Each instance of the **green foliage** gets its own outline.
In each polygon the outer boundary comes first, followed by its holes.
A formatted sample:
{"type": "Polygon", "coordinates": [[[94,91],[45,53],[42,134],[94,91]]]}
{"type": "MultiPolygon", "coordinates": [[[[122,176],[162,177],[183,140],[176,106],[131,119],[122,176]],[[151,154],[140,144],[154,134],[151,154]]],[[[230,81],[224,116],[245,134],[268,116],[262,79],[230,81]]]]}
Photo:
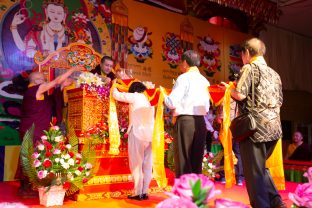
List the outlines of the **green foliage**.
{"type": "Polygon", "coordinates": [[[57,126],[52,126],[48,131],[44,131],[45,136],[42,136],[35,149],[33,146],[33,136],[34,126],[31,127],[25,135],[21,149],[21,160],[24,172],[29,178],[34,187],[49,187],[55,185],[62,185],[68,189],[66,195],[72,194],[83,187],[83,184],[91,178],[93,174],[92,166],[94,166],[95,160],[95,150],[87,143],[88,148],[85,148],[80,154],[78,151],[78,139],[73,128],[71,126],[67,131],[69,136],[66,140],[57,126]]]}
{"type": "Polygon", "coordinates": [[[221,160],[223,157],[223,151],[219,151],[216,155],[210,152],[204,155],[204,156],[202,164],[202,174],[203,174],[213,180],[220,171],[223,170],[223,166],[220,165],[221,161],[221,160]]]}
{"type": "Polygon", "coordinates": [[[199,179],[194,183],[193,184],[191,180],[190,183],[190,184],[192,188],[193,197],[192,198],[193,202],[197,205],[198,208],[207,208],[208,206],[205,201],[207,197],[207,195],[209,191],[206,187],[206,189],[202,189],[201,186],[201,180],[199,179]]]}
{"type": "Polygon", "coordinates": [[[20,160],[22,168],[24,175],[28,176],[31,183],[34,184],[38,184],[39,182],[36,169],[35,169],[32,164],[33,158],[32,160],[31,156],[34,152],[33,143],[33,138],[34,130],[35,126],[33,124],[30,129],[26,132],[23,138],[23,141],[21,145],[20,160]]]}
{"type": "Polygon", "coordinates": [[[168,144],[168,150],[166,151],[166,155],[167,165],[171,171],[175,172],[174,156],[173,145],[173,141],[172,143],[168,144]]]}

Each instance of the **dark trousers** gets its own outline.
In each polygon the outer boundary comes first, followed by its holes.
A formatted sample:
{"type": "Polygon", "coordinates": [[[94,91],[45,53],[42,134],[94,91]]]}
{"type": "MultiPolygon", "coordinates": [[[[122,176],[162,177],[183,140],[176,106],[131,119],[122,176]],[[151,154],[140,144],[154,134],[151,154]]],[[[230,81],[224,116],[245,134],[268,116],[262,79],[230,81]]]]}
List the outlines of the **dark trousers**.
{"type": "Polygon", "coordinates": [[[282,200],[275,186],[269,171],[265,166],[266,159],[271,155],[278,140],[274,141],[255,143],[248,138],[247,139],[239,143],[241,156],[243,165],[243,170],[250,202],[252,207],[257,208],[268,208],[275,207],[281,204],[282,200]]]}
{"type": "Polygon", "coordinates": [[[241,157],[239,146],[239,142],[238,142],[234,140],[232,140],[232,149],[236,158],[237,158],[237,164],[235,166],[235,172],[236,180],[239,181],[237,180],[242,180],[244,179],[243,170],[243,166],[242,162],[241,157]]]}
{"type": "Polygon", "coordinates": [[[206,139],[206,149],[207,153],[210,152],[211,152],[211,148],[212,144],[213,133],[208,131],[207,130],[206,139]]]}
{"type": "MultiPolygon", "coordinates": [[[[239,180],[241,180],[241,182],[244,178],[243,171],[243,167],[241,157],[239,146],[239,142],[232,140],[232,149],[236,158],[237,158],[237,163],[234,168],[235,168],[235,172],[236,182],[239,180]]],[[[224,170],[222,170],[218,173],[220,174],[220,179],[224,178],[225,176],[224,170]]],[[[223,166],[224,166],[224,156],[223,156],[220,162],[220,165],[223,166]]],[[[223,152],[223,148],[222,146],[222,150],[223,152]]]]}
{"type": "Polygon", "coordinates": [[[202,163],[205,145],[205,140],[207,131],[206,128],[204,118],[203,116],[195,116],[183,115],[178,117],[174,129],[174,152],[175,168],[176,178],[179,178],[181,175],[189,173],[195,173],[199,174],[202,173],[202,163]]]}

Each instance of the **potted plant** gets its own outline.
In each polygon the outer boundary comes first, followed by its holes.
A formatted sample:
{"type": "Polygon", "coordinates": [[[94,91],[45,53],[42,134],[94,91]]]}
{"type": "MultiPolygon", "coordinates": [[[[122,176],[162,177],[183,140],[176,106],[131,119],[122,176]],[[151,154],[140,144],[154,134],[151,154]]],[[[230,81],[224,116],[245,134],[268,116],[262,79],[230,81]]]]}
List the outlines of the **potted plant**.
{"type": "Polygon", "coordinates": [[[90,148],[79,153],[78,152],[78,139],[72,137],[68,139],[63,135],[58,126],[51,126],[49,130],[44,132],[44,134],[38,142],[34,145],[32,139],[33,130],[34,126],[25,134],[21,149],[21,160],[23,168],[23,172],[27,175],[34,188],[38,188],[40,200],[40,204],[47,206],[62,205],[65,193],[71,194],[82,188],[84,183],[85,183],[91,178],[92,172],[92,162],[89,161],[96,158],[91,156],[93,151],[90,148]]]}

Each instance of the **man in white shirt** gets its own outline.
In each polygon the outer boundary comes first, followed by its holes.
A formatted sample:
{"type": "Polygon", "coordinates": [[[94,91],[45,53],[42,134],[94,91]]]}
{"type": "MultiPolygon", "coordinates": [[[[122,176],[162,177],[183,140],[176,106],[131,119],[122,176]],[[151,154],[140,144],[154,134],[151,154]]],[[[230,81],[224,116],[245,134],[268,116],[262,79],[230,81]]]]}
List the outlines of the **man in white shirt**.
{"type": "Polygon", "coordinates": [[[207,132],[204,116],[209,110],[210,106],[208,88],[210,84],[206,78],[200,74],[198,67],[200,64],[200,56],[197,52],[190,50],[183,53],[181,60],[183,60],[179,66],[182,73],[177,79],[169,96],[166,96],[164,101],[167,107],[174,110],[174,114],[177,118],[174,129],[174,154],[176,178],[178,178],[182,175],[188,173],[195,173],[199,174],[202,173],[202,163],[204,151],[206,134],[207,132]]]}
{"type": "Polygon", "coordinates": [[[129,88],[128,93],[119,92],[115,87],[113,90],[113,97],[117,100],[123,102],[129,103],[129,121],[128,134],[129,132],[128,141],[128,149],[129,165],[134,181],[134,195],[129,195],[127,198],[137,200],[143,200],[148,199],[148,190],[152,177],[152,137],[154,125],[154,117],[155,109],[150,103],[147,98],[143,93],[146,89],[146,87],[143,83],[139,82],[133,82],[129,88]]]}

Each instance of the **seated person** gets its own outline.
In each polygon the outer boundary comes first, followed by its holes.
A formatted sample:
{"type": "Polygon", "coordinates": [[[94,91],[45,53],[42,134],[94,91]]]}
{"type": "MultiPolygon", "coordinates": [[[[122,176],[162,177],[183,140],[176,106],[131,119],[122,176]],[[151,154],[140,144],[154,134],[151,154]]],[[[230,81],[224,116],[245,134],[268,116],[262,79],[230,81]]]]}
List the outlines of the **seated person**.
{"type": "Polygon", "coordinates": [[[292,143],[288,146],[286,155],[284,159],[287,160],[294,160],[311,161],[312,159],[312,153],[311,149],[308,144],[304,143],[302,133],[298,131],[296,131],[293,135],[292,139],[292,143]]]}
{"type": "Polygon", "coordinates": [[[105,56],[101,59],[101,63],[92,70],[91,69],[91,73],[101,75],[99,76],[106,80],[105,81],[106,83],[110,82],[116,78],[116,76],[114,72],[112,72],[113,66],[114,68],[114,63],[111,57],[107,56],[105,56]]]}

